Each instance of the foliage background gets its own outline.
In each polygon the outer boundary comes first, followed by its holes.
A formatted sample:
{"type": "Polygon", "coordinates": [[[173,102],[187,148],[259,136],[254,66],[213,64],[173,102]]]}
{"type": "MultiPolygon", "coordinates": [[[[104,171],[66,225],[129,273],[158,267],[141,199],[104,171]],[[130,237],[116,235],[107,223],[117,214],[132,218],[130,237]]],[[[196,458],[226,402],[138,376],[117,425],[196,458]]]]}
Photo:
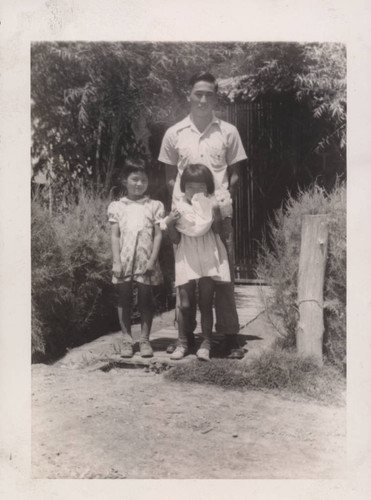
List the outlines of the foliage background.
{"type": "Polygon", "coordinates": [[[189,76],[201,69],[209,70],[221,79],[220,92],[225,101],[248,100],[280,95],[301,102],[322,125],[322,134],[318,138],[317,149],[324,150],[331,145],[335,145],[339,155],[345,155],[346,83],[346,53],[344,45],[335,43],[308,44],[300,43],[148,43],[109,42],[105,43],[69,42],[38,42],[31,45],[31,100],[33,173],[43,170],[56,187],[67,186],[70,192],[80,181],[108,193],[114,183],[115,173],[127,156],[146,156],[154,163],[157,157],[156,153],[164,128],[184,116],[187,108],[186,98],[189,76]]]}

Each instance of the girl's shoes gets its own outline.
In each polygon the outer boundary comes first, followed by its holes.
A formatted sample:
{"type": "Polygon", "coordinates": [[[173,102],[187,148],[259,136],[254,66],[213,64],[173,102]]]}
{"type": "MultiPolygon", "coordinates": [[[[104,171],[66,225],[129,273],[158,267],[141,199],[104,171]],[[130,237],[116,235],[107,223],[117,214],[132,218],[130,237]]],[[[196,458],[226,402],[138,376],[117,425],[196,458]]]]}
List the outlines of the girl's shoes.
{"type": "Polygon", "coordinates": [[[171,354],[170,359],[175,360],[179,360],[183,358],[187,353],[187,348],[181,345],[178,345],[173,353],[171,354]]]}
{"type": "Polygon", "coordinates": [[[199,360],[206,361],[210,361],[209,349],[204,348],[200,348],[197,352],[196,355],[199,360]]]}
{"type": "Polygon", "coordinates": [[[153,355],[153,351],[149,342],[150,341],[143,341],[141,342],[140,343],[140,353],[141,357],[152,357],[153,355]]]}
{"type": "Polygon", "coordinates": [[[126,358],[131,358],[133,355],[133,348],[131,343],[127,342],[123,342],[120,349],[121,353],[120,352],[121,357],[126,358]]]}

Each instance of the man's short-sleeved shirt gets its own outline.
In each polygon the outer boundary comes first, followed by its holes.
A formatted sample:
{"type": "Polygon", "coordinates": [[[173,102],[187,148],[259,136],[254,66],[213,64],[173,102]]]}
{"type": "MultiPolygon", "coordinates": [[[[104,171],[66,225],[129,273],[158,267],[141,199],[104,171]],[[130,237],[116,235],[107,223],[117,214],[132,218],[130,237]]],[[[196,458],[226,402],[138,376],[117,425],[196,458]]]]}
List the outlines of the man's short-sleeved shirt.
{"type": "Polygon", "coordinates": [[[205,130],[201,133],[193,123],[189,116],[168,129],[164,135],[158,160],[166,164],[177,166],[178,170],[178,174],[175,183],[173,194],[173,201],[179,200],[182,194],[180,190],[180,177],[185,167],[188,165],[197,163],[206,165],[212,171],[216,189],[222,186],[228,188],[227,167],[246,159],[247,157],[239,134],[237,128],[233,125],[221,120],[214,115],[212,120],[205,130]]]}

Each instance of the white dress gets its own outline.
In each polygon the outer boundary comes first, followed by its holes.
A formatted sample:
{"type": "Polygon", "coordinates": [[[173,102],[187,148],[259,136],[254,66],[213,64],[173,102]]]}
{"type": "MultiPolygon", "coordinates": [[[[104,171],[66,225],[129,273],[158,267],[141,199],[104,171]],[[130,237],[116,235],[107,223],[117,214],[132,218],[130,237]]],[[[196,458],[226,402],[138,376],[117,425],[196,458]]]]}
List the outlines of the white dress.
{"type": "Polygon", "coordinates": [[[191,280],[195,280],[204,277],[209,277],[217,281],[230,282],[230,273],[227,254],[225,247],[218,234],[215,234],[211,227],[213,222],[212,207],[212,198],[206,197],[202,194],[196,194],[192,199],[192,204],[188,203],[184,196],[178,201],[176,207],[181,216],[177,223],[176,227],[181,234],[181,238],[179,243],[176,247],[175,256],[175,286],[179,286],[184,284],[191,280]]]}

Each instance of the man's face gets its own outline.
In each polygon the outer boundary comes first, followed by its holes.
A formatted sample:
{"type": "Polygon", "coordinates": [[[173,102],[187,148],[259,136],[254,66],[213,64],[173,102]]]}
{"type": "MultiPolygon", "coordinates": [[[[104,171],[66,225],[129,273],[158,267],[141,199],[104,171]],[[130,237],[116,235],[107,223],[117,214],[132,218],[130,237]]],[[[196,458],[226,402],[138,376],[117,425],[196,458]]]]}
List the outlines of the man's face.
{"type": "Polygon", "coordinates": [[[188,101],[190,102],[191,112],[193,116],[203,118],[201,117],[211,116],[217,101],[217,96],[215,90],[215,85],[212,83],[204,81],[200,81],[195,83],[188,97],[188,101]]]}

